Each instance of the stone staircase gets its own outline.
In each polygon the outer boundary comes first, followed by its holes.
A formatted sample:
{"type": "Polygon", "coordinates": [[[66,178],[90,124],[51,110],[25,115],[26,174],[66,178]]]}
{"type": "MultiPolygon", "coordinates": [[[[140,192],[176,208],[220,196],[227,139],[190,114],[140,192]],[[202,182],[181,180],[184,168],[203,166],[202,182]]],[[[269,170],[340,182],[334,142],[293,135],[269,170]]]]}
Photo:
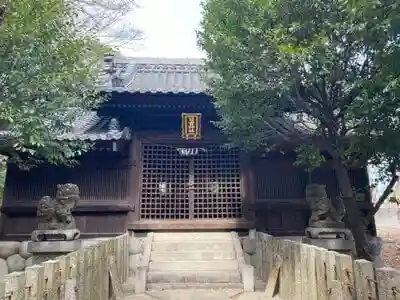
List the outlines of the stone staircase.
{"type": "Polygon", "coordinates": [[[225,288],[232,289],[240,289],[243,287],[239,263],[237,257],[238,256],[234,241],[235,237],[229,232],[176,232],[172,233],[154,233],[150,255],[150,259],[147,277],[147,290],[181,289],[188,288],[211,289],[225,288]]]}

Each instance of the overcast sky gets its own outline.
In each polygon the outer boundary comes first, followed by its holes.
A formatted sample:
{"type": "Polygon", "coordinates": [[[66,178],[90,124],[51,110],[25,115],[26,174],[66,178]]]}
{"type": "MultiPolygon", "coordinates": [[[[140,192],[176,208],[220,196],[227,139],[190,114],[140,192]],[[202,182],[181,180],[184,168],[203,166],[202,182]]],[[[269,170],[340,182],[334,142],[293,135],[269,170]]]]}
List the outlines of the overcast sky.
{"type": "Polygon", "coordinates": [[[200,0],[137,0],[140,7],[130,14],[127,17],[131,23],[144,32],[144,39],[129,46],[129,49],[120,49],[123,54],[131,56],[164,57],[170,57],[174,58],[181,57],[190,57],[197,58],[203,56],[196,44],[196,37],[195,30],[199,27],[199,23],[201,18],[200,0]]]}

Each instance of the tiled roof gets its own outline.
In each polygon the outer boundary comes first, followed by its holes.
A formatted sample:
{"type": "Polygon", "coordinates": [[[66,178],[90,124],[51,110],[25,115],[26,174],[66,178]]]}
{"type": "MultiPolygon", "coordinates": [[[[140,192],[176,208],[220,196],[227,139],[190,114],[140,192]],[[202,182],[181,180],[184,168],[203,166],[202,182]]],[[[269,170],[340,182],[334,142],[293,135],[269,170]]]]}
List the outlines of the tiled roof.
{"type": "Polygon", "coordinates": [[[114,118],[108,117],[102,117],[98,116],[96,112],[89,112],[88,114],[78,119],[74,125],[72,131],[66,134],[60,135],[55,138],[61,140],[85,140],[89,141],[104,140],[121,140],[119,139],[128,140],[131,138],[131,134],[130,130],[127,126],[121,130],[118,120],[114,118]]]}
{"type": "Polygon", "coordinates": [[[162,58],[119,58],[115,57],[114,62],[118,71],[112,75],[106,75],[105,82],[103,89],[107,91],[114,90],[114,91],[138,93],[173,93],[200,94],[206,92],[204,64],[201,59],[196,59],[184,58],[180,59],[162,58]],[[112,76],[118,77],[119,82],[113,85],[112,80],[112,76]]]}
{"type": "MultiPolygon", "coordinates": [[[[131,140],[131,134],[130,130],[127,126],[121,130],[118,120],[114,118],[108,117],[102,117],[98,116],[96,112],[88,112],[83,116],[79,117],[73,125],[71,132],[64,134],[60,134],[54,133],[56,140],[80,140],[85,141],[108,140],[131,140]]],[[[10,138],[15,135],[11,131],[7,130],[0,130],[0,139],[5,138],[10,138]]]]}

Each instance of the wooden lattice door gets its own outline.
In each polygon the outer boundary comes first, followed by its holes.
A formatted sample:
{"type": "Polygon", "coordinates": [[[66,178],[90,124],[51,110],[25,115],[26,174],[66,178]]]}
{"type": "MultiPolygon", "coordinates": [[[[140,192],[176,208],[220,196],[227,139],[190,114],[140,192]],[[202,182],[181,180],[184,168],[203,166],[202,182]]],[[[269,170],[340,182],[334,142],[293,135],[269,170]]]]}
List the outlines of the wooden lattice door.
{"type": "Polygon", "coordinates": [[[235,150],[229,150],[212,144],[202,149],[194,156],[180,154],[177,147],[169,144],[143,144],[143,158],[140,212],[140,219],[155,220],[213,219],[237,219],[242,217],[242,210],[239,153],[235,150]]]}

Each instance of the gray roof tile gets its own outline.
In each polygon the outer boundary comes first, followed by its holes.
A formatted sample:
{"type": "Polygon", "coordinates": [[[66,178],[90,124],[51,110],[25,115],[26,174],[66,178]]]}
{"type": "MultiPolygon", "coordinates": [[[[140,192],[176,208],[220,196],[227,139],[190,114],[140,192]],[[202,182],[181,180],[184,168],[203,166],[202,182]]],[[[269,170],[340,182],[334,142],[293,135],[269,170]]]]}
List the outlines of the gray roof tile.
{"type": "Polygon", "coordinates": [[[76,121],[71,132],[61,135],[56,137],[57,140],[85,140],[89,141],[102,140],[130,140],[131,136],[130,128],[126,127],[121,130],[117,119],[109,117],[103,117],[98,116],[96,112],[89,112],[89,113],[76,121]]]}
{"type": "MultiPolygon", "coordinates": [[[[130,130],[127,126],[121,130],[117,119],[109,117],[103,117],[98,116],[96,112],[88,112],[88,113],[78,118],[72,126],[72,130],[69,132],[64,134],[60,134],[54,133],[56,140],[80,140],[85,141],[108,140],[131,140],[131,134],[130,130]]],[[[8,130],[0,130],[0,139],[9,138],[13,136],[13,132],[8,130]]]]}
{"type": "Polygon", "coordinates": [[[204,79],[205,74],[204,65],[201,59],[196,59],[184,58],[180,59],[162,58],[120,58],[116,57],[114,60],[115,65],[120,69],[118,76],[121,81],[119,86],[112,86],[111,77],[106,77],[104,89],[107,91],[114,90],[114,91],[138,93],[176,93],[197,94],[206,93],[206,87],[204,79]]]}

